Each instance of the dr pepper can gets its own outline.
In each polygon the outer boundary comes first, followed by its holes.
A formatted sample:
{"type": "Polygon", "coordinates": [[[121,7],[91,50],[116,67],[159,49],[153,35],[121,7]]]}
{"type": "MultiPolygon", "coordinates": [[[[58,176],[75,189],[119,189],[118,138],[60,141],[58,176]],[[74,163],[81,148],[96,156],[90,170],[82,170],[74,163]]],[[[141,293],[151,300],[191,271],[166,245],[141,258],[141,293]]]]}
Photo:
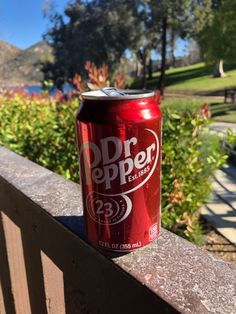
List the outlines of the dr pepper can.
{"type": "Polygon", "coordinates": [[[106,88],[99,90],[82,93],[83,102],[76,116],[76,129],[84,212],[87,239],[92,245],[106,250],[122,252],[131,251],[144,246],[156,239],[160,233],[160,192],[161,186],[160,182],[161,144],[161,114],[154,91],[144,90],[119,90],[115,88],[106,88]]]}

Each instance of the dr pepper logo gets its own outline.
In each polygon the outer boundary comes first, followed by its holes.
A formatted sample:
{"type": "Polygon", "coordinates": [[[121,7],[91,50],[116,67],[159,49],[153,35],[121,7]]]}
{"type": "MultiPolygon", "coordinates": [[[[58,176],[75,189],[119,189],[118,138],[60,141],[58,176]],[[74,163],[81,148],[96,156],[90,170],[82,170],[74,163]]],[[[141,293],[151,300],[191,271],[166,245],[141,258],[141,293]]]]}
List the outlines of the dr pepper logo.
{"type": "Polygon", "coordinates": [[[132,208],[132,204],[127,194],[137,190],[149,180],[156,168],[159,155],[159,141],[156,133],[150,129],[145,129],[147,137],[143,131],[142,136],[145,136],[145,147],[142,147],[144,141],[133,136],[124,141],[117,137],[113,136],[103,137],[98,143],[90,142],[83,143],[80,148],[80,160],[84,175],[83,179],[87,185],[96,185],[96,190],[89,193],[86,200],[86,206],[91,217],[100,224],[116,224],[127,218],[132,208]]]}
{"type": "MultiPolygon", "coordinates": [[[[142,184],[137,186],[135,189],[139,188],[141,185],[145,184],[152,174],[156,166],[159,153],[159,143],[157,135],[153,130],[145,129],[145,130],[153,135],[151,143],[146,147],[140,151],[137,151],[136,146],[138,146],[138,140],[136,137],[132,137],[122,142],[118,137],[113,136],[102,138],[99,143],[87,142],[81,145],[80,150],[80,157],[83,163],[85,175],[85,183],[89,186],[92,182],[98,185],[102,184],[105,188],[106,194],[110,194],[109,192],[114,182],[121,186],[126,185],[128,186],[131,181],[133,186],[136,180],[141,177],[146,177],[146,179],[142,180],[142,184]]],[[[122,188],[122,192],[126,194],[132,192],[122,188]]]]}

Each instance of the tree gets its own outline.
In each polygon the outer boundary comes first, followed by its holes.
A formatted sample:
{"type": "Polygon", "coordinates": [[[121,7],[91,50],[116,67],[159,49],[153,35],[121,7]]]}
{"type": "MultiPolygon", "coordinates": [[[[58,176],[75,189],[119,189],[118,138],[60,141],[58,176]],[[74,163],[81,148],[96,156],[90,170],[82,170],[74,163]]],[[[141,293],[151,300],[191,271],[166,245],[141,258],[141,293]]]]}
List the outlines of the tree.
{"type": "Polygon", "coordinates": [[[147,79],[146,75],[148,69],[148,77],[152,79],[152,65],[151,54],[152,50],[156,48],[160,39],[160,34],[155,27],[154,22],[151,16],[150,4],[148,0],[137,1],[136,11],[134,13],[136,24],[138,27],[140,35],[138,40],[135,45],[138,48],[136,52],[137,59],[139,60],[142,66],[142,87],[146,89],[146,83],[147,79]]]}
{"type": "Polygon", "coordinates": [[[137,53],[137,57],[140,62],[142,66],[142,87],[145,88],[146,88],[146,75],[147,59],[148,48],[147,46],[143,46],[142,48],[141,46],[137,53]]]}
{"type": "Polygon", "coordinates": [[[53,25],[46,35],[46,39],[53,48],[54,54],[54,64],[48,65],[44,68],[50,69],[52,79],[59,85],[64,81],[72,78],[77,73],[85,74],[84,67],[86,60],[90,60],[100,67],[104,63],[108,64],[109,68],[114,69],[127,48],[137,49],[135,45],[138,40],[140,35],[139,26],[135,18],[136,10],[136,1],[126,0],[114,0],[110,1],[102,0],[93,0],[89,1],[75,0],[68,4],[64,12],[65,16],[54,14],[51,18],[53,25]]]}
{"type": "Polygon", "coordinates": [[[171,66],[174,67],[175,67],[176,60],[174,52],[175,50],[175,45],[176,35],[176,31],[173,25],[170,30],[170,34],[169,38],[170,37],[169,41],[170,49],[170,58],[169,56],[171,66]]]}
{"type": "Polygon", "coordinates": [[[147,78],[147,69],[148,71],[148,78],[151,79],[152,77],[152,63],[151,54],[153,41],[149,41],[148,43],[144,43],[139,49],[137,53],[137,57],[140,62],[142,66],[142,88],[146,88],[147,78]]]}
{"type": "Polygon", "coordinates": [[[236,21],[235,17],[236,7],[236,2],[231,0],[223,0],[219,3],[215,3],[213,11],[213,17],[209,22],[198,35],[198,40],[205,59],[206,61],[215,65],[214,73],[213,73],[215,77],[224,77],[225,75],[223,64],[224,61],[229,62],[236,62],[236,21]]]}
{"type": "Polygon", "coordinates": [[[200,48],[197,42],[197,41],[192,39],[189,43],[188,48],[188,62],[189,64],[193,64],[199,62],[201,59],[201,53],[200,48]]]}
{"type": "Polygon", "coordinates": [[[175,38],[179,37],[185,38],[194,34],[200,31],[210,10],[212,0],[122,0],[75,0],[67,5],[65,12],[66,20],[63,15],[54,14],[52,18],[53,26],[47,33],[46,38],[53,48],[54,52],[54,63],[44,65],[44,69],[48,76],[61,85],[63,81],[70,79],[78,72],[83,74],[85,61],[90,60],[99,66],[105,63],[113,70],[115,69],[126,49],[135,52],[142,64],[143,76],[143,87],[146,87],[146,76],[148,62],[149,78],[152,74],[151,51],[154,49],[161,51],[161,71],[159,85],[160,90],[163,95],[164,90],[166,61],[166,54],[169,43],[168,38],[171,38],[173,56],[175,38]]]}
{"type": "Polygon", "coordinates": [[[161,51],[161,67],[160,71],[159,88],[162,96],[164,92],[165,79],[166,61],[166,56],[168,41],[168,34],[174,33],[174,38],[172,38],[172,45],[174,46],[173,42],[176,36],[181,37],[182,39],[191,37],[200,31],[207,20],[209,15],[211,11],[211,0],[161,0],[157,1],[153,0],[148,1],[150,14],[154,27],[161,35],[160,49],[161,51]]]}
{"type": "Polygon", "coordinates": [[[174,26],[180,17],[184,14],[184,10],[179,10],[179,6],[182,0],[172,1],[174,0],[159,0],[161,1],[149,0],[149,7],[150,15],[152,22],[155,31],[160,33],[160,39],[159,43],[161,52],[161,67],[160,72],[159,87],[161,95],[163,95],[164,91],[165,77],[166,63],[167,43],[168,45],[167,37],[168,31],[172,24],[172,31],[174,26]],[[176,19],[173,18],[173,12],[175,12],[176,19]]]}

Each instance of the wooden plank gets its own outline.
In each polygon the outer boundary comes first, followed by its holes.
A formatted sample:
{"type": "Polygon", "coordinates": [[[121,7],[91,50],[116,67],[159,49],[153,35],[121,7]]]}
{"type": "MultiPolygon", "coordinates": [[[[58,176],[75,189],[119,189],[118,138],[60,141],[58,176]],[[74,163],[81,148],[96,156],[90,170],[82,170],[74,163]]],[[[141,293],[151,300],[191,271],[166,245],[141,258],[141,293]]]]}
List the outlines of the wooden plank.
{"type": "Polygon", "coordinates": [[[42,267],[41,256],[38,242],[34,241],[32,234],[36,230],[36,226],[30,230],[31,234],[28,230],[23,229],[21,233],[22,235],[22,240],[26,270],[27,279],[29,291],[29,295],[31,308],[31,313],[38,313],[42,314],[47,313],[46,300],[44,285],[43,271],[42,267]]]}
{"type": "MultiPolygon", "coordinates": [[[[42,252],[41,253],[42,262],[43,268],[44,280],[46,299],[47,308],[48,314],[66,314],[64,313],[73,314],[71,313],[73,312],[67,312],[65,311],[64,288],[63,277],[63,273],[56,265],[47,255],[42,252]]],[[[76,311],[72,313],[77,313],[76,311]]]]}
{"type": "Polygon", "coordinates": [[[66,313],[91,313],[89,309],[90,308],[89,303],[91,303],[91,299],[88,299],[88,297],[81,288],[82,287],[78,287],[78,283],[76,286],[75,282],[71,282],[67,277],[65,274],[64,279],[64,289],[65,299],[66,313]]]}
{"type": "Polygon", "coordinates": [[[15,309],[13,296],[11,286],[10,273],[7,255],[5,237],[2,220],[2,213],[0,210],[0,280],[1,286],[2,302],[4,302],[4,306],[7,313],[8,314],[16,314],[15,309]]]}
{"type": "Polygon", "coordinates": [[[6,314],[4,302],[2,288],[1,281],[0,283],[0,314],[6,314]]]}
{"type": "MultiPolygon", "coordinates": [[[[83,300],[89,300],[83,303],[84,313],[121,314],[119,313],[153,314],[159,312],[168,314],[177,312],[173,307],[160,297],[134,279],[75,235],[70,232],[46,212],[37,204],[20,192],[10,184],[4,184],[0,178],[0,188],[4,193],[4,197],[2,201],[7,214],[15,223],[25,230],[34,225],[37,221],[37,232],[32,233],[35,242],[39,244],[43,252],[62,270],[65,277],[71,285],[70,289],[73,293],[73,297],[67,301],[72,302],[82,292],[83,296],[83,300]]],[[[67,201],[64,199],[66,207],[70,206],[73,199],[67,201]]],[[[75,311],[66,312],[68,314],[81,314],[75,311]]],[[[46,278],[50,278],[48,277],[43,266],[43,272],[46,278]]],[[[53,184],[50,184],[47,189],[48,193],[53,184]]],[[[68,305],[68,309],[73,309],[72,305],[68,305]]],[[[46,297],[51,294],[46,292],[46,297]]],[[[49,197],[48,201],[53,201],[49,197]]],[[[76,205],[78,201],[76,198],[76,205]]],[[[78,222],[76,215],[76,222],[78,222]]]]}
{"type": "Polygon", "coordinates": [[[25,267],[24,260],[22,244],[21,233],[20,228],[11,221],[6,214],[2,213],[2,218],[6,241],[6,245],[9,265],[13,296],[14,296],[16,314],[31,314],[29,298],[25,267]]]}
{"type": "MultiPolygon", "coordinates": [[[[78,217],[81,207],[81,195],[78,191],[78,187],[54,174],[44,175],[46,170],[5,150],[0,148],[0,204],[9,217],[21,228],[31,230],[37,221],[37,232],[32,232],[33,239],[63,272],[69,284],[69,289],[73,294],[73,299],[82,292],[83,300],[88,300],[84,313],[118,314],[123,313],[149,314],[156,313],[209,313],[209,311],[223,313],[235,313],[234,289],[236,270],[233,266],[199,249],[190,243],[164,230],[160,238],[148,246],[135,252],[114,258],[112,262],[105,258],[97,251],[73,234],[52,218],[50,214],[59,217],[64,226],[70,229],[72,221],[74,226],[79,222],[78,217]]],[[[78,235],[81,229],[78,224],[78,235]]],[[[78,314],[74,312],[66,314],[78,314]]]]}

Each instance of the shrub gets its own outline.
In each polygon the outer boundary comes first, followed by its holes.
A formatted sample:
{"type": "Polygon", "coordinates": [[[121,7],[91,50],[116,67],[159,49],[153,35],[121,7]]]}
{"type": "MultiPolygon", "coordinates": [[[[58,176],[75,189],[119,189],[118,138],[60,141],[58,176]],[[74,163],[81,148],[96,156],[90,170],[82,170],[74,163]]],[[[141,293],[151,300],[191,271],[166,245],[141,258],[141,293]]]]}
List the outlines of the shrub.
{"type": "Polygon", "coordinates": [[[236,165],[236,131],[231,130],[233,129],[228,129],[225,137],[224,138],[224,147],[227,152],[228,152],[229,156],[229,160],[235,165],[236,165]]]}
{"type": "MultiPolygon", "coordinates": [[[[210,190],[210,178],[214,170],[221,166],[226,158],[220,148],[219,140],[216,136],[210,135],[205,128],[207,126],[208,120],[203,111],[199,113],[200,104],[192,107],[187,99],[185,104],[179,109],[177,104],[163,107],[163,149],[162,172],[162,220],[165,227],[188,238],[193,241],[199,242],[201,232],[198,222],[198,210],[206,198],[210,190]]],[[[30,159],[74,181],[79,182],[77,162],[77,156],[75,144],[74,118],[79,102],[75,99],[58,102],[54,98],[43,96],[34,96],[13,94],[11,95],[1,95],[0,100],[0,145],[4,145],[17,153],[30,159]]]]}
{"type": "Polygon", "coordinates": [[[75,114],[78,107],[78,101],[75,99],[65,102],[58,103],[53,97],[33,96],[16,94],[7,97],[3,95],[0,99],[0,144],[9,148],[19,154],[26,157],[35,162],[59,174],[63,175],[67,178],[79,182],[76,151],[75,146],[75,137],[74,126],[75,114]]]}
{"type": "MultiPolygon", "coordinates": [[[[220,140],[217,135],[210,135],[207,129],[208,118],[194,107],[192,110],[191,106],[186,106],[184,111],[182,106],[179,110],[177,106],[171,106],[162,108],[163,114],[163,141],[162,180],[162,220],[165,227],[178,233],[186,237],[195,242],[201,242],[201,229],[198,222],[199,214],[198,210],[206,199],[210,191],[211,176],[216,169],[223,165],[227,157],[221,148],[220,140]]],[[[205,113],[205,109],[201,112],[205,113]]]]}

